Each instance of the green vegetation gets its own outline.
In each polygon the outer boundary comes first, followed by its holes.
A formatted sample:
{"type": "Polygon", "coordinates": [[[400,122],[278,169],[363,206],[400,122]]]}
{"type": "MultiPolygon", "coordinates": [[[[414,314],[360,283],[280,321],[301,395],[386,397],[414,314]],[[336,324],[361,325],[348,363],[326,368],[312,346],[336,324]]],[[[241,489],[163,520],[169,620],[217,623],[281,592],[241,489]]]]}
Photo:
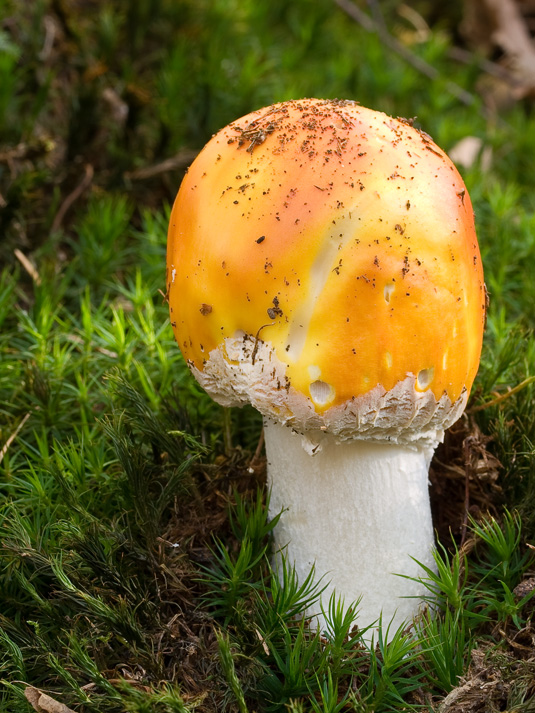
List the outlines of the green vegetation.
{"type": "Polygon", "coordinates": [[[475,55],[463,66],[449,58],[461,10],[456,2],[438,16],[432,0],[412,4],[434,22],[424,39],[416,41],[395,0],[383,3],[388,30],[438,72],[433,82],[328,0],[142,0],[75,2],[68,0],[0,1],[0,712],[54,710],[30,701],[39,691],[81,713],[258,711],[389,713],[393,711],[535,710],[535,648],[533,639],[535,512],[535,362],[533,265],[535,261],[535,130],[531,99],[490,116],[476,89],[482,71],[475,55]],[[396,632],[387,644],[388,621],[374,635],[375,648],[365,644],[357,604],[331,599],[325,607],[326,632],[310,629],[300,614],[319,600],[322,582],[298,582],[289,564],[281,561],[281,582],[271,569],[263,462],[255,453],[262,424],[250,408],[229,413],[216,406],[191,379],[170,331],[165,300],[165,244],[169,209],[187,164],[215,130],[254,108],[300,95],[349,98],[396,115],[411,117],[448,151],[467,135],[480,138],[484,155],[462,170],[474,204],[490,302],[482,364],[467,415],[452,431],[433,463],[436,521],[441,539],[436,552],[437,572],[422,570],[431,605],[412,630],[396,632]],[[474,98],[464,104],[451,90],[451,80],[474,98]]]}

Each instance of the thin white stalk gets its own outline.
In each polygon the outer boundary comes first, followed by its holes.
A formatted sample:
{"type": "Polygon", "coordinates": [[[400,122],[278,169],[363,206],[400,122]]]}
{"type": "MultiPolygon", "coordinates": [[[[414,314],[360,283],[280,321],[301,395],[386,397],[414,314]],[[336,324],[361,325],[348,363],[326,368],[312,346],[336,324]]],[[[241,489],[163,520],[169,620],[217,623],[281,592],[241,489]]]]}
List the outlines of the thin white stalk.
{"type": "MultiPolygon", "coordinates": [[[[321,450],[312,456],[303,448],[303,438],[287,427],[265,419],[265,434],[269,485],[271,489],[271,516],[285,510],[275,530],[275,550],[284,548],[290,563],[295,563],[298,578],[303,581],[314,563],[318,577],[324,575],[329,584],[321,598],[325,608],[333,590],[344,598],[346,607],[361,597],[357,622],[362,627],[369,625],[383,615],[383,625],[392,621],[391,633],[404,621],[409,622],[418,613],[424,588],[419,584],[395,575],[400,574],[416,577],[423,573],[412,557],[433,569],[432,549],[434,541],[428,489],[428,471],[433,449],[429,447],[406,446],[365,441],[337,443],[332,437],[324,436],[321,450]]],[[[322,617],[318,616],[320,626],[324,624],[322,617]]],[[[319,608],[310,614],[318,614],[319,608]]]]}

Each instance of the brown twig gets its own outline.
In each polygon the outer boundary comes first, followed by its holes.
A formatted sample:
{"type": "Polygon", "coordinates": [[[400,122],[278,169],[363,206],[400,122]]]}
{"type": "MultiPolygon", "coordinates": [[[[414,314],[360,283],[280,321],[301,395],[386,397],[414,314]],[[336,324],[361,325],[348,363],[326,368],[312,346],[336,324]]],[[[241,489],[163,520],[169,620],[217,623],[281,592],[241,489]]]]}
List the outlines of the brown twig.
{"type": "Polygon", "coordinates": [[[231,412],[230,408],[226,407],[223,410],[223,436],[225,452],[227,456],[231,454],[232,448],[232,433],[231,412]]]}
{"type": "Polygon", "coordinates": [[[50,15],[45,15],[43,22],[45,32],[45,36],[42,48],[38,56],[39,60],[43,62],[47,62],[51,54],[56,37],[57,31],[56,25],[53,19],[50,15]]]}
{"type": "Polygon", "coordinates": [[[8,438],[4,445],[0,451],[0,463],[2,462],[11,444],[15,439],[30,416],[29,411],[21,420],[15,430],[8,438]]]}
{"type": "MultiPolygon", "coordinates": [[[[338,7],[370,33],[377,34],[380,39],[386,46],[397,54],[415,69],[429,79],[433,81],[441,78],[440,72],[434,67],[410,51],[389,33],[383,20],[379,21],[371,18],[364,12],[351,0],[334,0],[338,7]]],[[[452,81],[446,81],[446,88],[454,97],[467,106],[472,106],[475,102],[475,96],[452,81]]],[[[377,3],[372,3],[372,8],[375,16],[379,11],[377,3]]],[[[483,114],[488,115],[486,109],[482,108],[483,114]]]]}
{"type": "Polygon", "coordinates": [[[36,268],[26,255],[18,248],[14,250],[14,254],[26,271],[30,276],[36,285],[41,285],[41,279],[39,274],[36,268]]]}
{"type": "Polygon", "coordinates": [[[86,164],[84,177],[71,193],[67,196],[61,205],[56,215],[52,224],[51,231],[53,233],[58,231],[62,223],[67,212],[72,205],[89,186],[92,181],[94,173],[94,167],[90,164],[86,164]]]}
{"type": "Polygon", "coordinates": [[[419,12],[405,3],[402,3],[397,9],[398,15],[404,19],[413,26],[416,32],[416,37],[418,42],[422,42],[427,41],[431,34],[431,30],[428,24],[419,12]]]}
{"type": "Polygon", "coordinates": [[[465,440],[463,444],[464,467],[465,471],[464,475],[465,481],[464,501],[463,512],[463,518],[461,530],[461,547],[463,546],[466,540],[468,524],[468,516],[470,504],[470,477],[473,471],[470,447],[470,439],[473,438],[469,436],[465,440]]]}
{"type": "Polygon", "coordinates": [[[262,450],[264,443],[264,429],[262,426],[260,433],[259,438],[255,452],[250,462],[250,466],[251,468],[259,462],[261,456],[262,450]]]}
{"type": "Polygon", "coordinates": [[[478,68],[485,73],[503,81],[519,85],[520,83],[517,77],[513,76],[509,70],[493,61],[476,56],[471,52],[460,47],[453,47],[448,50],[448,56],[452,59],[463,64],[469,65],[475,63],[478,68]]]}
{"type": "Polygon", "coordinates": [[[145,167],[131,171],[125,172],[124,177],[128,180],[144,180],[166,172],[182,169],[194,160],[198,152],[189,149],[185,149],[180,151],[174,156],[154,165],[145,167]]]}
{"type": "Polygon", "coordinates": [[[525,379],[514,387],[510,389],[506,392],[498,396],[492,400],[482,404],[472,407],[470,410],[471,413],[483,410],[492,406],[499,404],[511,396],[517,393],[524,388],[535,381],[535,376],[530,376],[525,379]]]}
{"type": "Polygon", "coordinates": [[[269,323],[261,326],[256,333],[254,345],[251,357],[251,362],[253,366],[255,364],[256,356],[259,347],[260,341],[260,332],[266,327],[275,325],[273,323],[269,323]]]}

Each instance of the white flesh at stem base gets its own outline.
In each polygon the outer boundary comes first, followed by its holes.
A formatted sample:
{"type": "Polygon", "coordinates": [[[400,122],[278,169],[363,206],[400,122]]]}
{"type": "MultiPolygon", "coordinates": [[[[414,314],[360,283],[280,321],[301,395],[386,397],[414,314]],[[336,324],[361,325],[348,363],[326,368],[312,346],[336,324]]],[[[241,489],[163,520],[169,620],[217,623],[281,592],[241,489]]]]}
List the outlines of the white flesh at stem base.
{"type": "MultiPolygon", "coordinates": [[[[268,485],[271,491],[270,516],[284,511],[275,529],[275,552],[283,547],[289,564],[295,564],[298,580],[303,582],[315,562],[316,578],[326,575],[322,583],[330,582],[320,599],[326,612],[332,591],[344,599],[346,608],[361,597],[356,624],[362,628],[377,621],[382,611],[383,632],[391,620],[390,637],[403,622],[410,623],[421,607],[421,597],[426,591],[421,584],[395,575],[420,576],[425,573],[412,558],[434,570],[432,553],[434,538],[428,490],[428,472],[433,448],[362,441],[336,443],[332,437],[325,436],[320,451],[311,457],[303,448],[303,438],[288,428],[265,418],[265,437],[268,466],[268,485]]],[[[323,630],[325,622],[318,604],[309,614],[318,614],[317,620],[323,630]]],[[[366,639],[371,640],[371,629],[366,639]]]]}

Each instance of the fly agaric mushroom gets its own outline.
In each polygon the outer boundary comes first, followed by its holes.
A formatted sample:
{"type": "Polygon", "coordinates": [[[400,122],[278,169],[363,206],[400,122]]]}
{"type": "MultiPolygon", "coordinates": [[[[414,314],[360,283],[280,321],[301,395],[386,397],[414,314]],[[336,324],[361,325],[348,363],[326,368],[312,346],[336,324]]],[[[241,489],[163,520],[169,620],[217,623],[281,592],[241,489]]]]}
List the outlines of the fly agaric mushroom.
{"type": "Polygon", "coordinates": [[[349,603],[361,597],[359,622],[370,624],[380,616],[399,625],[417,613],[422,586],[410,579],[422,573],[414,559],[432,568],[433,531],[428,494],[428,467],[445,430],[462,415],[478,367],[485,319],[485,290],[471,204],[461,177],[447,156],[427,135],[402,119],[395,119],[349,101],[307,99],[276,104],[235,121],[215,135],[192,164],[179,190],[169,226],[167,282],[171,321],[177,341],[195,378],[216,401],[227,407],[251,402],[263,415],[272,513],[284,511],[275,530],[276,547],[283,548],[303,580],[313,566],[330,581],[322,601],[334,590],[349,603]]]}

